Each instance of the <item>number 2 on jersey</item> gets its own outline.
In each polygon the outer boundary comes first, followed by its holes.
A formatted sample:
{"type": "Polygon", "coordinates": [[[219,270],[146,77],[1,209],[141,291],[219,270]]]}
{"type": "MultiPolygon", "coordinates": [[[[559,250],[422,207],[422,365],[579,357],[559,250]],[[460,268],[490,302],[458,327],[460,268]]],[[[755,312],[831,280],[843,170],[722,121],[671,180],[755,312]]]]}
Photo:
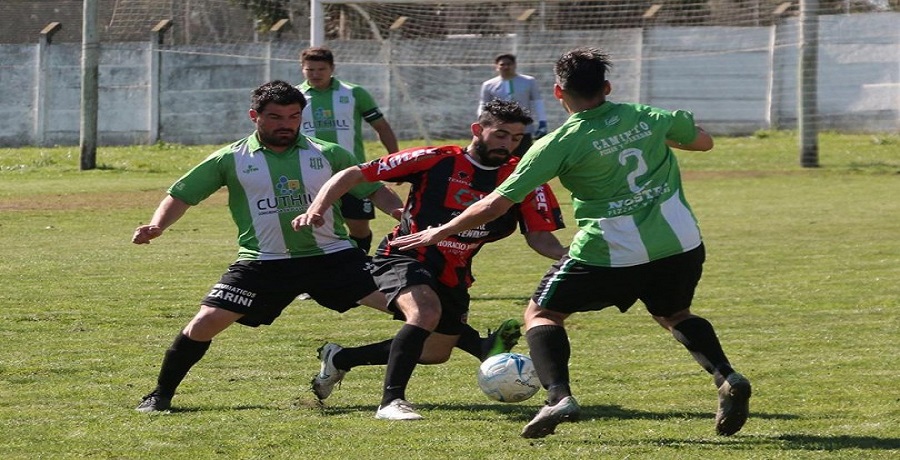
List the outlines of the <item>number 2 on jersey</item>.
{"type": "Polygon", "coordinates": [[[627,175],[627,179],[630,190],[634,193],[642,192],[643,186],[638,186],[637,181],[638,177],[646,173],[648,169],[645,161],[642,156],[642,151],[635,148],[629,148],[622,151],[619,155],[619,162],[624,166],[628,166],[628,157],[634,157],[636,164],[634,169],[627,175]]]}

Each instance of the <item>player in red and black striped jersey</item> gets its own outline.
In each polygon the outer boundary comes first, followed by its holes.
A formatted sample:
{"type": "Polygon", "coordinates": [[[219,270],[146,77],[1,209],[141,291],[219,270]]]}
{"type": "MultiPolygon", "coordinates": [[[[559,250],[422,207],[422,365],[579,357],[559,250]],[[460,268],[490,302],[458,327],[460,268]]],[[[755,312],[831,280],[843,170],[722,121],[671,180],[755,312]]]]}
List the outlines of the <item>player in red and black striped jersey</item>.
{"type": "Polygon", "coordinates": [[[567,252],[551,232],[563,227],[558,201],[546,184],[533,191],[526,200],[495,220],[447,239],[440,244],[401,252],[388,244],[391,239],[445,223],[488,194],[512,173],[519,159],[512,156],[532,119],[516,102],[492,101],[486,105],[477,122],[472,124],[473,142],[465,149],[455,146],[417,148],[400,151],[340,172],[326,183],[306,212],[293,220],[293,228],[323,224],[332,204],[350,187],[366,181],[406,182],[411,185],[406,204],[399,216],[400,222],[381,243],[373,259],[373,274],[380,289],[388,297],[389,307],[405,324],[393,339],[354,348],[345,348],[329,343],[319,351],[323,369],[313,381],[313,390],[320,399],[325,399],[350,368],[360,365],[387,364],[383,399],[376,414],[376,418],[408,420],[422,418],[405,399],[405,389],[417,363],[432,364],[446,362],[455,345],[481,359],[486,358],[478,333],[467,324],[469,301],[468,289],[474,280],[471,271],[472,260],[484,244],[510,236],[519,226],[531,248],[541,254],[556,260],[567,252]]]}
{"type": "Polygon", "coordinates": [[[378,257],[389,258],[399,254],[420,261],[433,272],[439,283],[452,288],[467,288],[474,282],[471,272],[472,259],[485,244],[511,235],[519,225],[523,234],[541,231],[553,231],[563,227],[560,210],[555,197],[547,185],[539,186],[524,203],[497,219],[482,226],[451,237],[436,245],[400,252],[387,243],[393,238],[445,223],[489,193],[513,171],[519,158],[514,157],[498,165],[484,164],[499,161],[488,156],[478,161],[478,154],[454,145],[404,150],[372,161],[358,167],[367,181],[409,182],[411,186],[404,211],[401,216],[400,222],[382,242],[377,251],[378,257]]]}

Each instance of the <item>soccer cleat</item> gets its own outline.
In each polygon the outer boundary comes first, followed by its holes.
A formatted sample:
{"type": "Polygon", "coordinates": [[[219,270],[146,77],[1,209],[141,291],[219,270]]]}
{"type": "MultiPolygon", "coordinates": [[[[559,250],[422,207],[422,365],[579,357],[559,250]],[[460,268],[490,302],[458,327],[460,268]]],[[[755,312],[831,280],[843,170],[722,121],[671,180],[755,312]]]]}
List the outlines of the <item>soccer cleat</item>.
{"type": "Polygon", "coordinates": [[[333,390],[335,385],[340,383],[348,371],[337,369],[333,363],[333,356],[344,348],[334,343],[326,343],[317,350],[319,359],[321,360],[320,372],[311,380],[313,394],[321,401],[329,397],[333,390]]]}
{"type": "Polygon", "coordinates": [[[515,319],[507,319],[500,324],[496,330],[492,332],[488,329],[488,336],[482,340],[482,361],[497,354],[510,352],[517,343],[522,334],[521,333],[522,322],[515,319]]]}
{"type": "Polygon", "coordinates": [[[169,410],[171,406],[171,398],[166,398],[154,392],[143,397],[141,403],[134,409],[139,412],[146,413],[165,411],[169,410]]]}
{"type": "Polygon", "coordinates": [[[376,412],[375,419],[392,420],[419,420],[424,418],[416,412],[414,406],[410,403],[402,399],[395,399],[385,406],[379,406],[376,412]]]}
{"type": "Polygon", "coordinates": [[[730,373],[718,390],[719,404],[715,420],[717,434],[724,436],[729,436],[738,432],[744,426],[749,414],[749,399],[751,395],[751,385],[748,379],[737,372],[730,373]]]}
{"type": "Polygon", "coordinates": [[[577,420],[580,408],[573,396],[568,396],[560,400],[555,406],[545,405],[527,425],[523,429],[521,436],[525,438],[542,438],[555,432],[555,427],[560,423],[566,421],[572,421],[577,420]]]}

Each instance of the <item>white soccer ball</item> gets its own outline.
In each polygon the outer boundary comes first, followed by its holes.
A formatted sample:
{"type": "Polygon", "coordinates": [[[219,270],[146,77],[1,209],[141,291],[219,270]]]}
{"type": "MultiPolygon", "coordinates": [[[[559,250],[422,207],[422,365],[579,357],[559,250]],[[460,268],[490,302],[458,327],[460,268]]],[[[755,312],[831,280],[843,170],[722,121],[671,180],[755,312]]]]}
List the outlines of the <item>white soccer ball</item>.
{"type": "Polygon", "coordinates": [[[532,361],[528,356],[515,353],[502,353],[490,357],[481,364],[479,368],[477,381],[480,388],[488,397],[497,401],[509,403],[525,401],[533,396],[541,387],[539,380],[532,361]]]}

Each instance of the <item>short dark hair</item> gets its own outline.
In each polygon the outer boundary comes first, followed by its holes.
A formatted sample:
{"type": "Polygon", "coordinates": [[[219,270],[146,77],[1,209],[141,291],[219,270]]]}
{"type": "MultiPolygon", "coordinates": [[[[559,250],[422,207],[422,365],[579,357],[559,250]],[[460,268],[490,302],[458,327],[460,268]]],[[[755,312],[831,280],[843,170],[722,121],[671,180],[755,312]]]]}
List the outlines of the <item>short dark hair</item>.
{"type": "Polygon", "coordinates": [[[261,113],[269,103],[274,103],[280,105],[284,105],[299,104],[302,111],[306,105],[306,100],[303,94],[300,90],[286,82],[281,80],[275,80],[264,84],[253,90],[251,94],[251,109],[261,113]]]}
{"type": "Polygon", "coordinates": [[[601,50],[593,48],[577,48],[566,52],[559,58],[555,65],[555,71],[557,82],[562,89],[578,97],[585,98],[593,98],[604,91],[606,79],[606,73],[612,66],[609,56],[601,50]]]}
{"type": "Polygon", "coordinates": [[[334,65],[334,57],[332,52],[330,49],[323,47],[310,47],[301,51],[300,56],[301,64],[306,61],[316,61],[325,62],[332,66],[334,65]]]}
{"type": "Polygon", "coordinates": [[[515,64],[516,62],[516,56],[513,54],[507,53],[503,53],[505,54],[500,54],[495,57],[494,62],[496,64],[500,62],[502,60],[507,59],[511,61],[511,62],[515,64]]]}
{"type": "Polygon", "coordinates": [[[533,121],[528,110],[524,108],[515,101],[508,101],[495,99],[484,104],[481,112],[478,118],[478,123],[482,126],[486,127],[506,123],[521,123],[525,125],[530,125],[533,121]]]}

